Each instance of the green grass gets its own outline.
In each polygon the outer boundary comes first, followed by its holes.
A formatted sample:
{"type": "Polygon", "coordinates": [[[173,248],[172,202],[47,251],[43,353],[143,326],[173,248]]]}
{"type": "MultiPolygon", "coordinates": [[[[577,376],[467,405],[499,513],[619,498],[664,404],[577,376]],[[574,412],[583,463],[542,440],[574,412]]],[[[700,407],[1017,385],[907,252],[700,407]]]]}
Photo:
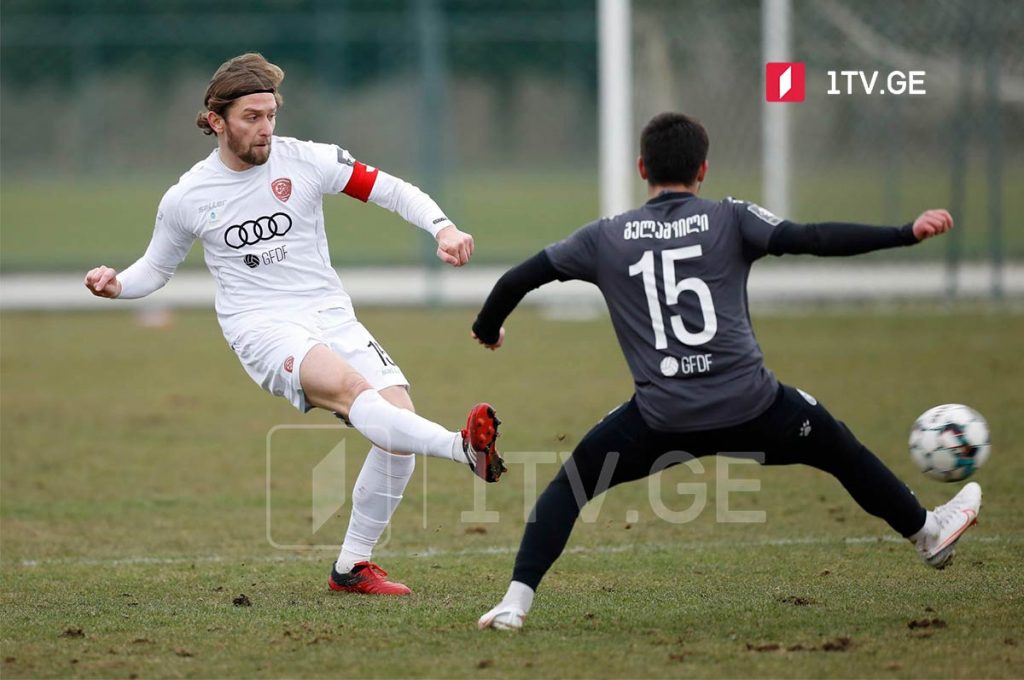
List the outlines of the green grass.
{"type": "MultiPolygon", "coordinates": [[[[342,437],[348,449],[338,487],[349,491],[367,445],[353,432],[277,430],[271,454],[272,537],[301,547],[278,551],[268,544],[266,522],[266,438],[272,426],[335,423],[326,413],[300,414],[253,386],[221,338],[212,313],[180,313],[170,329],[145,328],[130,314],[5,314],[0,321],[3,375],[0,486],[0,668],[4,677],[432,676],[517,677],[1015,677],[1024,665],[1024,523],[1020,481],[1024,475],[1024,371],[1018,355],[1024,316],[964,311],[877,315],[867,311],[754,319],[769,364],[784,381],[803,387],[823,401],[931,505],[943,502],[957,487],[929,481],[913,469],[904,443],[911,420],[933,404],[962,400],[986,414],[994,434],[993,458],[977,476],[986,492],[980,526],[963,539],[955,565],[943,572],[929,571],[883,523],[862,513],[834,480],[811,469],[736,467],[731,476],[760,479],[761,491],[730,495],[730,508],[767,512],[764,524],[717,523],[713,458],[702,473],[673,468],[656,480],[659,498],[671,510],[685,510],[694,499],[676,492],[676,483],[709,482],[709,509],[682,526],[659,520],[644,481],[618,488],[606,495],[593,521],[578,523],[567,552],[542,584],[524,635],[479,634],[474,620],[503,594],[530,501],[520,464],[482,499],[500,521],[461,516],[474,509],[474,481],[464,468],[421,458],[378,561],[416,592],[406,600],[330,595],[323,581],[348,517],[346,506],[315,535],[310,529],[312,466],[342,437]],[[909,621],[935,618],[948,626],[910,629],[909,621]],[[851,641],[842,652],[823,649],[842,637],[851,641]],[[253,606],[232,606],[242,592],[253,606]]],[[[558,322],[521,309],[508,325],[508,346],[497,354],[481,351],[465,338],[471,314],[463,310],[367,310],[360,315],[412,379],[419,412],[454,428],[471,402],[487,398],[497,405],[505,422],[502,450],[508,453],[569,451],[593,422],[629,395],[630,382],[607,321],[558,322]]],[[[548,463],[536,469],[540,487],[556,470],[548,463]]]]}
{"type": "MultiPolygon", "coordinates": [[[[143,253],[150,238],[155,211],[164,190],[175,181],[174,175],[131,180],[31,181],[6,179],[0,189],[0,267],[6,271],[84,269],[103,263],[122,269],[143,253]]],[[[518,261],[598,216],[597,179],[588,172],[524,172],[507,171],[455,176],[447,181],[441,203],[452,218],[477,238],[477,262],[504,263],[518,261]]],[[[808,221],[842,220],[872,223],[899,223],[910,219],[925,208],[948,206],[949,179],[941,170],[923,170],[901,181],[896,215],[885,214],[885,184],[872,172],[841,166],[794,179],[794,217],[808,221]]],[[[388,212],[341,197],[327,197],[324,205],[335,265],[408,264],[434,260],[430,239],[388,212]]],[[[990,254],[986,183],[982,175],[971,174],[967,189],[968,203],[958,231],[964,257],[983,258],[990,254]]],[[[713,199],[728,195],[757,200],[761,185],[751,176],[713,171],[702,192],[713,199]]],[[[932,259],[942,259],[953,236],[914,248],[869,256],[932,259]]],[[[1024,231],[1003,226],[1004,257],[1024,257],[1024,231]]],[[[1004,191],[1004,216],[1024,213],[1024,194],[1004,191]]],[[[1024,168],[1007,168],[1005,187],[1024,185],[1024,168]]],[[[202,266],[201,248],[195,246],[185,266],[202,266]]]]}

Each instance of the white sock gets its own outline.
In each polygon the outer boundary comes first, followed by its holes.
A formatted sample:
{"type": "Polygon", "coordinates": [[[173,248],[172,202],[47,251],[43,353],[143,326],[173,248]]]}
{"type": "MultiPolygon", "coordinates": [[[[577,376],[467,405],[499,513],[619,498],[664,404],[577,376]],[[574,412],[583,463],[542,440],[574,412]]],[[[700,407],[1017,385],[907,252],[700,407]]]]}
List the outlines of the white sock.
{"type": "Polygon", "coordinates": [[[933,538],[938,536],[939,532],[939,527],[934,512],[927,511],[926,519],[921,529],[914,534],[908,537],[909,540],[915,543],[919,542],[922,538],[933,538]]]}
{"type": "Polygon", "coordinates": [[[394,406],[382,397],[377,391],[370,389],[359,394],[353,402],[348,415],[349,422],[373,443],[384,450],[406,452],[454,460],[458,462],[467,463],[467,457],[462,448],[462,438],[460,433],[452,432],[410,411],[394,406]]]}
{"type": "Polygon", "coordinates": [[[352,509],[346,535],[335,568],[340,574],[350,571],[356,562],[368,561],[373,549],[390,520],[393,513],[402,499],[404,490],[415,469],[415,457],[411,455],[394,455],[374,446],[370,451],[358,476],[352,494],[352,509]]]}
{"type": "Polygon", "coordinates": [[[516,606],[526,614],[532,605],[535,591],[525,584],[517,581],[512,581],[502,602],[516,606]]]}

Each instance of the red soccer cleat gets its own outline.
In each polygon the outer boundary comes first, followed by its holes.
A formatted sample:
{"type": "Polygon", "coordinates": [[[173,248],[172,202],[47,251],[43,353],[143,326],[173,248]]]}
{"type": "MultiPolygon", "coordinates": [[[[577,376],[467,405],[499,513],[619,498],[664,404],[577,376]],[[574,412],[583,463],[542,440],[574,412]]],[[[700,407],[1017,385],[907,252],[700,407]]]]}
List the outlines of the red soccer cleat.
{"type": "Polygon", "coordinates": [[[412,590],[403,584],[386,580],[387,572],[376,564],[367,561],[363,561],[355,564],[349,573],[340,574],[333,565],[328,584],[331,591],[348,592],[375,595],[410,595],[412,590]]]}
{"type": "Polygon", "coordinates": [[[497,417],[492,406],[486,403],[480,403],[473,407],[468,415],[466,428],[461,431],[463,442],[463,449],[469,459],[469,464],[474,473],[487,482],[496,482],[507,469],[495,446],[500,421],[497,417]]]}

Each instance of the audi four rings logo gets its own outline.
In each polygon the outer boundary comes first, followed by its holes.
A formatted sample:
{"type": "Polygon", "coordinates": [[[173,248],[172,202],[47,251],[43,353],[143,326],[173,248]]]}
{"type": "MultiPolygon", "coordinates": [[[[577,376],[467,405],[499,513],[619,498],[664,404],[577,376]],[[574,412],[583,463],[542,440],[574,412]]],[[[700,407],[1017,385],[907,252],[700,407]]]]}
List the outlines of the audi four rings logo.
{"type": "Polygon", "coordinates": [[[278,212],[270,216],[260,217],[254,220],[249,220],[237,225],[233,225],[227,228],[224,235],[225,242],[230,248],[239,249],[247,245],[253,245],[285,234],[292,228],[292,220],[288,214],[278,212]]]}

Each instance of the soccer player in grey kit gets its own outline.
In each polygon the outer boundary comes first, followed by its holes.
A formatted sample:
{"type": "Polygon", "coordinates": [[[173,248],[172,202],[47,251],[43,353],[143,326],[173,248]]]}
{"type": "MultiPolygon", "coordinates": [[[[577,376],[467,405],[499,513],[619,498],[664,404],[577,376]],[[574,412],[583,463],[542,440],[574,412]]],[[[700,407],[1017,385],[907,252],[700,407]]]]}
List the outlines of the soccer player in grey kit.
{"type": "Polygon", "coordinates": [[[780,383],[767,368],[751,327],[745,286],[752,263],[765,255],[803,254],[846,256],[913,244],[951,230],[954,221],[946,210],[927,210],[913,222],[900,227],[878,227],[845,223],[799,224],[779,218],[755,204],[731,199],[715,202],[696,196],[707,171],[708,136],[700,122],[676,112],[655,116],[642,131],[638,171],[649,187],[649,200],[639,208],[586,225],[501,276],[473,324],[473,337],[490,349],[500,348],[506,335],[502,323],[528,291],[554,280],[583,280],[597,285],[607,304],[615,332],[634,379],[636,394],[590,430],[539,498],[526,526],[508,591],[500,603],[480,618],[479,628],[520,630],[541,579],[563,550],[582,506],[596,495],[618,484],[643,478],[665,467],[664,454],[676,452],[673,463],[721,452],[761,452],[763,465],[806,464],[834,475],[864,510],[882,519],[913,543],[924,562],[940,570],[950,562],[957,539],[976,522],[981,503],[981,486],[969,482],[952,500],[930,512],[923,508],[909,489],[810,394],[780,383]]]}

